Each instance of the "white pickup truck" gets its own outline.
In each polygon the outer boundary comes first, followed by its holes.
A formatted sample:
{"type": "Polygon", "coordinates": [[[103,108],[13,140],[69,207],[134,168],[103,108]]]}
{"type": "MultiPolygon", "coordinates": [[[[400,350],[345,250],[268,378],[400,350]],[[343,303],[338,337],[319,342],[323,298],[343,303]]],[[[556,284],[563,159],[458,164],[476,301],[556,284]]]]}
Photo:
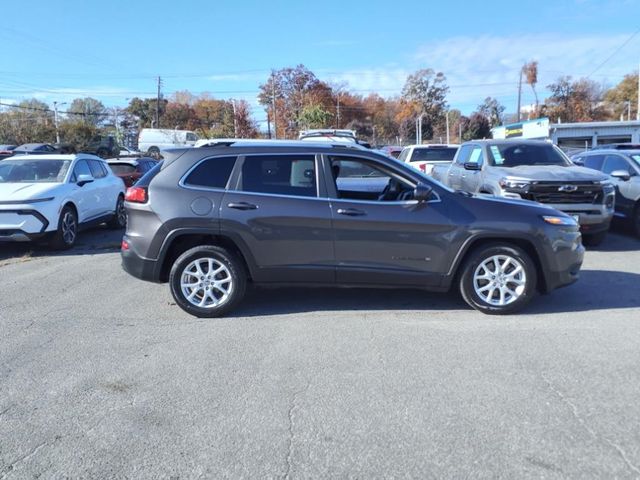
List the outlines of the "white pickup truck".
{"type": "Polygon", "coordinates": [[[615,190],[609,176],[597,171],[575,165],[554,145],[545,141],[522,140],[482,140],[463,143],[453,161],[448,165],[436,165],[431,173],[435,179],[455,190],[460,190],[476,194],[483,194],[534,201],[548,205],[573,216],[580,223],[584,244],[597,245],[604,240],[614,213],[615,190]]]}

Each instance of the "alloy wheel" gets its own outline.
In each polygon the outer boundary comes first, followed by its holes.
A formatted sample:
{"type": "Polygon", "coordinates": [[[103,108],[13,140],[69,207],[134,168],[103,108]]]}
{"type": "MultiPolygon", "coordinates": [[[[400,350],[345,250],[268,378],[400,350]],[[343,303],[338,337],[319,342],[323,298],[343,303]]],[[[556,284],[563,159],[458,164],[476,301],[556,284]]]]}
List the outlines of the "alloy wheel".
{"type": "Polygon", "coordinates": [[[514,257],[507,255],[494,255],[482,261],[475,270],[473,277],[473,287],[477,296],[486,303],[493,306],[506,306],[518,300],[525,292],[527,279],[525,269],[522,263],[514,257]]]}
{"type": "Polygon", "coordinates": [[[226,302],[233,290],[234,284],[231,273],[227,267],[219,261],[214,258],[208,258],[199,258],[189,263],[184,269],[181,275],[180,282],[181,290],[184,297],[188,302],[195,306],[202,308],[211,308],[216,307],[226,302]]]}
{"type": "Polygon", "coordinates": [[[63,217],[62,222],[62,237],[65,244],[70,245],[74,243],[77,235],[77,226],[75,217],[72,212],[66,211],[63,217]]]}

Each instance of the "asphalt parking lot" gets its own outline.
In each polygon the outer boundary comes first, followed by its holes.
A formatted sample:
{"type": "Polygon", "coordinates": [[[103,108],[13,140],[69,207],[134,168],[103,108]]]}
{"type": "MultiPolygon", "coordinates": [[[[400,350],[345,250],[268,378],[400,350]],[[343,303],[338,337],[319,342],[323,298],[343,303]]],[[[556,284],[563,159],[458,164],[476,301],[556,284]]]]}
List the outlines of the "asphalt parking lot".
{"type": "Polygon", "coordinates": [[[0,247],[0,479],[39,478],[640,478],[640,241],[625,232],[612,233],[601,247],[588,251],[579,283],[538,299],[519,316],[489,317],[469,309],[457,296],[410,291],[360,290],[254,290],[233,317],[208,321],[191,318],[174,305],[167,286],[139,282],[121,271],[118,249],[119,233],[98,229],[83,235],[76,250],[55,256],[38,247],[0,247]]]}

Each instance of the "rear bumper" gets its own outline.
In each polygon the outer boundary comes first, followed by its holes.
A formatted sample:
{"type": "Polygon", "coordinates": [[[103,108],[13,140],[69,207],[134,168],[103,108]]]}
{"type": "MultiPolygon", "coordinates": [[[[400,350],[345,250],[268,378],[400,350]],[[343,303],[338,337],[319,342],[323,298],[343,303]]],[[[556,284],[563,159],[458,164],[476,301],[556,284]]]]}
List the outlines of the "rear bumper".
{"type": "MultiPolygon", "coordinates": [[[[139,255],[130,247],[128,250],[121,250],[122,267],[127,273],[139,279],[159,283],[158,261],[145,258],[139,255]]],[[[130,246],[131,244],[125,235],[122,242],[127,242],[130,246]]]]}

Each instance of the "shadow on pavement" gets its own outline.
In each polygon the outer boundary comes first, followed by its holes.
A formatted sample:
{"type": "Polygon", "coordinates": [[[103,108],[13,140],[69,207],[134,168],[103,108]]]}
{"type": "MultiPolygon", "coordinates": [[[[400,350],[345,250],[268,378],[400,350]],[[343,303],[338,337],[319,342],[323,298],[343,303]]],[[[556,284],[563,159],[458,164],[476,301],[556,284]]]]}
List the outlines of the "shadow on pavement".
{"type": "Polygon", "coordinates": [[[104,226],[100,226],[86,230],[80,232],[75,247],[69,250],[61,251],[52,250],[45,242],[23,243],[0,243],[0,262],[15,259],[23,259],[32,257],[60,256],[89,254],[110,253],[119,251],[124,230],[111,230],[104,226]]]}
{"type": "Polygon", "coordinates": [[[640,238],[636,237],[634,233],[630,227],[620,222],[615,222],[612,227],[609,233],[601,245],[592,247],[587,247],[587,251],[606,252],[619,252],[640,250],[640,238]]]}

